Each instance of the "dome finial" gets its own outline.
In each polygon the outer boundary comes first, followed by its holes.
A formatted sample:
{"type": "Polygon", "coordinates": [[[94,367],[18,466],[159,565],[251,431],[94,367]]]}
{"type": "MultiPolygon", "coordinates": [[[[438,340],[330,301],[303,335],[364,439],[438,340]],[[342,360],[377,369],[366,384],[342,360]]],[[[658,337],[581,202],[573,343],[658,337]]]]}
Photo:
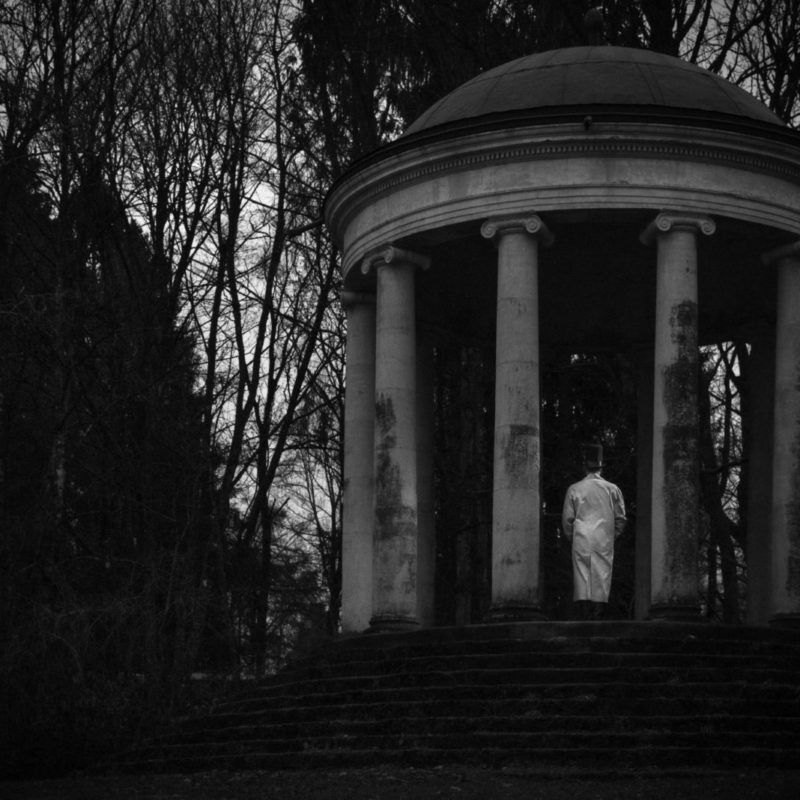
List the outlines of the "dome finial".
{"type": "Polygon", "coordinates": [[[588,43],[592,46],[597,46],[603,44],[604,40],[604,30],[605,24],[602,6],[596,6],[589,9],[584,16],[584,28],[588,39],[588,43]]]}

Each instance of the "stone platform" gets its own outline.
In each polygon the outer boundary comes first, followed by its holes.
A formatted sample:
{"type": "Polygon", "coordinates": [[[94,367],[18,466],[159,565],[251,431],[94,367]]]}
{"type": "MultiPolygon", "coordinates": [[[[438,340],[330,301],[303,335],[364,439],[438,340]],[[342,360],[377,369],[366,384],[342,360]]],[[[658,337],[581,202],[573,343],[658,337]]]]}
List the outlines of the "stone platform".
{"type": "Polygon", "coordinates": [[[113,767],[122,771],[165,772],[234,769],[328,768],[392,763],[425,766],[447,763],[548,767],[689,768],[797,768],[800,763],[800,637],[794,631],[661,622],[533,622],[425,630],[407,633],[361,635],[334,641],[206,716],[179,720],[173,730],[123,756],[113,767]]]}

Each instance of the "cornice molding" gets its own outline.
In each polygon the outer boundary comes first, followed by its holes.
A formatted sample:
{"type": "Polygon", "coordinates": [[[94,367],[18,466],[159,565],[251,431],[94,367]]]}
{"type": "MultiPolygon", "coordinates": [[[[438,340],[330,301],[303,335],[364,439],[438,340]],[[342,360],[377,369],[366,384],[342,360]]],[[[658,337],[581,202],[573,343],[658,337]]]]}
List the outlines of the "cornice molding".
{"type": "Polygon", "coordinates": [[[652,215],[660,209],[679,208],[691,215],[738,220],[783,231],[795,237],[800,237],[800,186],[796,195],[789,193],[769,201],[763,197],[730,194],[722,189],[716,191],[709,189],[687,191],[679,184],[657,187],[641,184],[619,184],[611,187],[595,184],[577,185],[573,183],[546,189],[532,188],[521,192],[464,196],[429,207],[411,207],[401,212],[379,215],[352,231],[346,243],[342,259],[342,272],[346,275],[359,266],[365,255],[374,251],[387,241],[400,241],[431,230],[443,230],[449,227],[463,231],[468,228],[478,235],[482,222],[495,216],[524,217],[530,208],[541,209],[542,215],[583,208],[601,208],[617,211],[647,210],[652,215]]]}
{"type": "Polygon", "coordinates": [[[353,215],[379,198],[405,185],[478,167],[512,162],[546,160],[581,157],[673,160],[734,167],[741,170],[774,175],[800,184],[800,154],[779,153],[785,146],[774,145],[775,152],[765,152],[765,143],[760,140],[747,141],[747,137],[732,138],[703,131],[691,131],[701,138],[693,140],[677,138],[677,131],[623,130],[614,135],[590,136],[565,136],[554,130],[551,138],[542,139],[542,131],[531,132],[538,137],[536,141],[508,143],[509,138],[520,139],[519,131],[471,140],[449,142],[450,147],[423,148],[398,155],[394,160],[380,162],[354,174],[337,187],[329,201],[328,224],[341,234],[353,215]]]}

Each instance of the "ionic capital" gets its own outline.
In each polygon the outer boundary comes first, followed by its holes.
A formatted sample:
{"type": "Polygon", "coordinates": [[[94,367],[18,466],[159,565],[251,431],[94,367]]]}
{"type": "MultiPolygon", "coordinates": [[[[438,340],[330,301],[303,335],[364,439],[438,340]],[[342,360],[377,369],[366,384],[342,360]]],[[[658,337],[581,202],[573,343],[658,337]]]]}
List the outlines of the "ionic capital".
{"type": "Polygon", "coordinates": [[[389,265],[399,266],[404,265],[422,269],[428,269],[430,265],[430,257],[412,251],[389,245],[372,251],[365,256],[362,262],[361,269],[362,273],[366,275],[374,266],[389,265]]]}
{"type": "Polygon", "coordinates": [[[689,213],[673,212],[660,212],[655,219],[650,223],[640,236],[640,241],[646,245],[651,245],[659,235],[680,230],[686,230],[711,236],[716,230],[716,224],[712,218],[704,215],[697,215],[689,213]]]}
{"type": "Polygon", "coordinates": [[[800,260],[800,240],[771,250],[765,253],[761,257],[761,261],[765,266],[769,266],[783,260],[789,259],[800,260]]]}
{"type": "Polygon", "coordinates": [[[535,214],[523,217],[517,216],[490,218],[481,225],[481,234],[484,238],[491,239],[498,235],[503,235],[507,233],[523,231],[541,241],[544,246],[550,246],[554,240],[554,236],[541,218],[535,214]]]}

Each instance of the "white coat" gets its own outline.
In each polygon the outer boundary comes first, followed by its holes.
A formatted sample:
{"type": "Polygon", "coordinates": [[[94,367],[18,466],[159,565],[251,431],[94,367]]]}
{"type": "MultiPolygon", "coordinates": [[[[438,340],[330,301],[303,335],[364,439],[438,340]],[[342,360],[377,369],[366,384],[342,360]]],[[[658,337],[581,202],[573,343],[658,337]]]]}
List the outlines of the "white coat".
{"type": "Polygon", "coordinates": [[[619,488],[601,477],[598,472],[592,472],[579,482],[570,486],[566,494],[562,516],[562,528],[567,539],[571,541],[574,582],[574,600],[581,601],[607,602],[611,584],[615,540],[623,531],[626,519],[623,496],[619,488]]]}

